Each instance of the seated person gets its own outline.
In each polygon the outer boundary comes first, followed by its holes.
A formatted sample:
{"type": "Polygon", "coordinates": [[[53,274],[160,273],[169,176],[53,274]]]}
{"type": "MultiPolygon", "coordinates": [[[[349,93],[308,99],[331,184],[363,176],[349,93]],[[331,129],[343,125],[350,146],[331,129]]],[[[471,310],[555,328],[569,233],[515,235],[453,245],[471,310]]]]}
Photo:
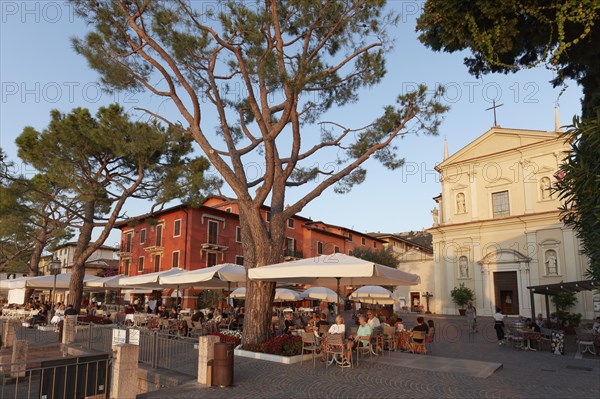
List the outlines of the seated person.
{"type": "Polygon", "coordinates": [[[71,305],[69,304],[64,311],[64,315],[66,316],[70,316],[77,315],[79,314],[75,308],[71,305]]]}
{"type": "Polygon", "coordinates": [[[167,311],[165,306],[161,304],[158,315],[161,318],[169,319],[170,315],[169,311],[167,311]]]}
{"type": "Polygon", "coordinates": [[[233,318],[232,322],[238,329],[243,326],[244,318],[245,316],[244,309],[245,308],[241,307],[240,308],[237,315],[233,318]]]}
{"type": "Polygon", "coordinates": [[[532,330],[536,332],[540,332],[540,328],[537,324],[532,322],[531,318],[527,318],[525,321],[525,327],[526,329],[531,331],[532,330]]]}
{"type": "MultiPolygon", "coordinates": [[[[429,330],[429,326],[424,322],[424,318],[420,315],[417,319],[417,326],[416,326],[411,330],[414,331],[421,331],[426,333],[427,334],[429,330]]],[[[414,341],[418,343],[422,343],[424,339],[414,339],[414,341]]]]}
{"type": "Polygon", "coordinates": [[[207,317],[207,320],[212,320],[214,316],[214,313],[215,309],[211,307],[209,310],[209,312],[206,317],[207,317]]]}
{"type": "Polygon", "coordinates": [[[305,331],[312,331],[317,327],[319,320],[318,314],[316,312],[312,312],[310,319],[307,321],[305,329],[307,330],[305,331]]]}
{"type": "Polygon", "coordinates": [[[400,332],[406,330],[406,329],[403,323],[403,319],[399,317],[398,317],[395,324],[396,330],[396,332],[400,332]]]}
{"type": "Polygon", "coordinates": [[[374,329],[381,326],[380,320],[376,317],[374,311],[370,310],[368,310],[367,313],[368,323],[371,328],[374,329]]]}
{"type": "MultiPolygon", "coordinates": [[[[347,342],[345,356],[346,358],[350,358],[350,354],[351,350],[360,346],[368,346],[370,342],[370,336],[372,335],[373,331],[372,327],[367,323],[367,319],[363,316],[359,316],[358,320],[359,326],[356,335],[350,336],[347,342]]],[[[342,366],[345,367],[349,367],[351,366],[349,362],[345,362],[342,366]]]]}
{"type": "Polygon", "coordinates": [[[48,315],[49,313],[47,308],[46,305],[41,305],[39,312],[32,317],[29,322],[30,326],[31,327],[32,327],[36,324],[46,324],[48,321],[48,315]]]}
{"type": "Polygon", "coordinates": [[[290,313],[285,313],[284,318],[284,334],[291,334],[293,330],[297,330],[297,327],[293,321],[292,320],[292,314],[290,313]]]}
{"type": "Polygon", "coordinates": [[[427,323],[428,327],[429,327],[425,341],[427,343],[432,343],[434,339],[435,329],[433,320],[428,320],[427,323]]]}
{"type": "Polygon", "coordinates": [[[325,313],[321,313],[320,318],[316,325],[317,329],[318,330],[319,330],[321,326],[330,326],[330,323],[327,319],[327,317],[325,313]]]}
{"type": "Polygon", "coordinates": [[[131,304],[127,304],[124,310],[125,314],[133,314],[135,313],[135,309],[131,304]]]}
{"type": "Polygon", "coordinates": [[[540,329],[545,327],[545,321],[542,314],[538,314],[536,318],[535,323],[540,329]]]}
{"type": "Polygon", "coordinates": [[[192,322],[202,322],[204,319],[204,314],[198,309],[192,316],[191,318],[192,322]]]}
{"type": "Polygon", "coordinates": [[[170,319],[178,319],[179,315],[178,312],[178,308],[176,307],[172,307],[168,317],[170,319]]]}

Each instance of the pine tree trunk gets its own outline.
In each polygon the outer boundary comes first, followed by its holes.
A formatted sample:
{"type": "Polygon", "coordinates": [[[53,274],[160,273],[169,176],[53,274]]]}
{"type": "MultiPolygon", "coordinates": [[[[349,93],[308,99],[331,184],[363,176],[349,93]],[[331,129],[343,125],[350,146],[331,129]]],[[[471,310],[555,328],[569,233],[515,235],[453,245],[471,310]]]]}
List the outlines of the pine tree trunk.
{"type": "MultiPolygon", "coordinates": [[[[283,229],[274,227],[278,220],[272,219],[268,226],[258,210],[251,207],[244,207],[240,200],[240,221],[244,251],[244,264],[247,269],[271,264],[279,262],[281,257],[281,248],[283,244],[283,235],[279,232],[283,229]],[[273,235],[274,231],[279,233],[273,235]]],[[[270,326],[272,314],[272,306],[275,290],[275,282],[252,281],[248,280],[247,283],[245,317],[243,336],[243,343],[258,343],[263,342],[270,336],[270,326]]]]}
{"type": "MultiPolygon", "coordinates": [[[[28,276],[39,276],[39,265],[41,258],[42,254],[47,243],[47,238],[46,227],[45,225],[40,228],[40,232],[38,234],[31,257],[30,262],[28,273],[28,276]]],[[[31,288],[27,288],[25,292],[25,299],[27,302],[35,290],[31,288]]]]}
{"type": "Polygon", "coordinates": [[[72,273],[69,286],[69,303],[78,311],[79,311],[83,295],[83,281],[85,273],[85,262],[88,258],[84,257],[84,252],[90,243],[93,229],[94,211],[94,202],[89,202],[84,205],[84,221],[82,227],[80,228],[78,240],[73,259],[72,273]]]}

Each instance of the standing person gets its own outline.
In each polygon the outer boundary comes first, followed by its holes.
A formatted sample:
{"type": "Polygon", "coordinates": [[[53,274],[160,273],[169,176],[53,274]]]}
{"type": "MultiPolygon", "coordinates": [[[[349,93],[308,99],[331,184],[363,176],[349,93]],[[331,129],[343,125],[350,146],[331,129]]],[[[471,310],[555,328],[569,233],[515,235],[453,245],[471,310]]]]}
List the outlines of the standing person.
{"type": "Polygon", "coordinates": [[[477,332],[476,325],[476,318],[477,316],[476,309],[473,305],[472,301],[469,301],[466,310],[465,308],[465,313],[467,317],[467,321],[469,330],[470,333],[474,333],[477,332]]]}
{"type": "Polygon", "coordinates": [[[494,327],[496,331],[499,346],[505,344],[504,339],[504,322],[505,316],[506,315],[502,314],[500,307],[496,307],[496,312],[493,317],[494,317],[495,323],[494,327]]]}

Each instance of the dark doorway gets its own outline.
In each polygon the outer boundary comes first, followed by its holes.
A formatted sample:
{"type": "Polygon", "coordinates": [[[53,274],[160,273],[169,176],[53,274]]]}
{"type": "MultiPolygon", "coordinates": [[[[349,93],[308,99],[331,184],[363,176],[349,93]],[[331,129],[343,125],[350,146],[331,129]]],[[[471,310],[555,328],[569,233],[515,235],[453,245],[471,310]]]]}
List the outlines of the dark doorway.
{"type": "Polygon", "coordinates": [[[503,314],[511,315],[515,315],[519,313],[519,301],[518,292],[517,273],[516,271],[509,272],[494,272],[494,284],[496,305],[501,309],[503,314]]]}
{"type": "Polygon", "coordinates": [[[419,305],[420,307],[420,293],[418,292],[411,292],[410,295],[410,300],[411,308],[413,312],[419,312],[420,310],[419,305]]]}

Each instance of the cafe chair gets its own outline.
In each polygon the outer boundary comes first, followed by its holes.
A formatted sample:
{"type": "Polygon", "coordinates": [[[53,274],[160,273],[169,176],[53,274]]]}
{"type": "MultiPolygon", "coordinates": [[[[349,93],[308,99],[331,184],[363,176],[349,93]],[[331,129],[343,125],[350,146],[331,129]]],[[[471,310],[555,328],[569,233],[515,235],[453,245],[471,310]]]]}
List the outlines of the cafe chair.
{"type": "Polygon", "coordinates": [[[390,352],[391,350],[396,351],[396,339],[395,334],[396,330],[395,327],[391,326],[384,326],[383,331],[383,335],[385,344],[387,344],[387,348],[390,352]]]}
{"type": "Polygon", "coordinates": [[[361,355],[365,355],[368,354],[370,358],[371,363],[372,363],[373,351],[373,341],[370,336],[368,339],[367,337],[368,344],[363,344],[365,343],[361,340],[360,339],[355,349],[356,353],[356,361],[357,367],[359,364],[359,360],[361,355]]]}
{"type": "Polygon", "coordinates": [[[587,331],[581,330],[576,331],[576,340],[578,348],[578,352],[582,355],[586,352],[594,355],[596,354],[594,346],[594,335],[591,330],[587,331]]]}
{"type": "Polygon", "coordinates": [[[313,369],[316,364],[316,353],[318,348],[315,335],[313,333],[303,332],[301,334],[302,340],[301,365],[303,362],[304,355],[306,351],[311,352],[313,361],[313,369]]]}
{"type": "Polygon", "coordinates": [[[409,338],[410,347],[412,353],[426,353],[427,351],[425,344],[426,332],[422,331],[413,331],[409,338]]]}
{"type": "MultiPolygon", "coordinates": [[[[335,362],[340,365],[344,368],[343,366],[346,361],[352,365],[352,358],[345,358],[344,353],[344,341],[341,334],[331,334],[327,336],[327,346],[328,348],[326,352],[326,367],[335,362]],[[331,361],[328,359],[331,354],[331,361]]],[[[352,352],[349,353],[352,354],[352,352]]]]}

